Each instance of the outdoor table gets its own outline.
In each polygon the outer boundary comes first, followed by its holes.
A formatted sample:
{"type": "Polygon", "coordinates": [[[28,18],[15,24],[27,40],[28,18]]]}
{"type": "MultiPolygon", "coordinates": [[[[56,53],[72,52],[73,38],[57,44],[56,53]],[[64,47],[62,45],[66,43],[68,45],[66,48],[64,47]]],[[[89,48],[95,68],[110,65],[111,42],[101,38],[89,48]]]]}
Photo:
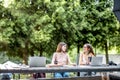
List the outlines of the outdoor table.
{"type": "Polygon", "coordinates": [[[109,66],[106,65],[102,66],[70,66],[56,67],[21,67],[10,69],[0,69],[0,73],[24,73],[28,74],[33,73],[39,73],[37,72],[42,73],[48,73],[63,72],[93,72],[91,71],[98,72],[107,72],[120,71],[120,66],[109,66]]]}
{"type": "MultiPolygon", "coordinates": [[[[100,66],[79,66],[81,65],[77,66],[68,66],[66,65],[62,67],[33,67],[23,66],[10,69],[0,69],[0,73],[10,73],[14,74],[18,73],[16,74],[23,74],[21,73],[26,74],[41,73],[48,73],[63,72],[93,72],[91,71],[96,72],[112,72],[116,71],[119,72],[120,70],[120,66],[110,66],[106,65],[100,66]]],[[[79,77],[76,79],[75,77],[75,80],[83,79],[86,80],[94,80],[97,78],[95,78],[96,76],[90,78],[89,77],[86,79],[79,77]]],[[[74,77],[70,78],[64,80],[74,80],[74,77]]],[[[50,80],[58,80],[56,79],[47,79],[50,80]]],[[[19,79],[20,79],[20,75],[19,75],[19,79]]],[[[97,77],[98,80],[102,80],[100,79],[98,79],[97,77]]],[[[46,77],[45,80],[47,80],[46,77]]]]}

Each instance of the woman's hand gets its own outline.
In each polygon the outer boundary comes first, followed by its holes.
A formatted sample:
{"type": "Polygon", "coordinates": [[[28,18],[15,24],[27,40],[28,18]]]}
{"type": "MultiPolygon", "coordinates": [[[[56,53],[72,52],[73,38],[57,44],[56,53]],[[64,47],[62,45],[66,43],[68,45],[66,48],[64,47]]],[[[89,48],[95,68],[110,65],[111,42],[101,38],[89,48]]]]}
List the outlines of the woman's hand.
{"type": "Polygon", "coordinates": [[[87,65],[90,65],[92,63],[88,61],[89,62],[84,63],[87,65]]]}
{"type": "Polygon", "coordinates": [[[64,65],[61,64],[50,64],[46,65],[46,67],[60,67],[64,65]]]}

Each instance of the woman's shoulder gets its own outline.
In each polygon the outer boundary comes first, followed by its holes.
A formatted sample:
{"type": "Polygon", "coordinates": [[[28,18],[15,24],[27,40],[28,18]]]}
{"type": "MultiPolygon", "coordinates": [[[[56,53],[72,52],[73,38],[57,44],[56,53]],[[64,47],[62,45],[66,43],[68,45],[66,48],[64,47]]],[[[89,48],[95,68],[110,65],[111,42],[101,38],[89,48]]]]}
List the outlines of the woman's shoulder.
{"type": "Polygon", "coordinates": [[[53,55],[57,55],[59,53],[55,52],[54,51],[53,55]]]}
{"type": "Polygon", "coordinates": [[[54,54],[59,54],[59,52],[54,52],[54,54]]]}
{"type": "Polygon", "coordinates": [[[59,55],[59,52],[54,52],[54,55],[59,55]]]}

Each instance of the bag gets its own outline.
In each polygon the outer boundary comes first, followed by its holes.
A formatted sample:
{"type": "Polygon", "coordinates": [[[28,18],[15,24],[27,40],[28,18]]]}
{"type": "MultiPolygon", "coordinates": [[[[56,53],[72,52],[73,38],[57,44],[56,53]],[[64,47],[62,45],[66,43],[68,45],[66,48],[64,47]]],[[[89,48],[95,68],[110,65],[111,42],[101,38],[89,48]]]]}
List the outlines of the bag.
{"type": "Polygon", "coordinates": [[[116,65],[114,66],[118,65],[112,61],[109,61],[108,64],[111,65],[116,65]]]}
{"type": "Polygon", "coordinates": [[[39,78],[45,78],[46,77],[45,73],[35,73],[33,74],[33,78],[36,78],[34,79],[39,78]]]}
{"type": "Polygon", "coordinates": [[[1,80],[10,80],[10,76],[7,74],[3,74],[1,80]]]}

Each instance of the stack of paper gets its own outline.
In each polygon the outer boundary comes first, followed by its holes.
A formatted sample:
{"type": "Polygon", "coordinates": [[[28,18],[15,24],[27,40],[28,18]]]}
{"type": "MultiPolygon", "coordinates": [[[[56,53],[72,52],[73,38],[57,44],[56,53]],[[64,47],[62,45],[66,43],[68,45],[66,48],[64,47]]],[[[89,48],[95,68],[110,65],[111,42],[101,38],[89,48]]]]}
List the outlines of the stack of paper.
{"type": "Polygon", "coordinates": [[[0,68],[3,69],[10,69],[17,68],[21,67],[17,64],[13,62],[9,61],[5,62],[4,64],[0,64],[0,68]]]}

